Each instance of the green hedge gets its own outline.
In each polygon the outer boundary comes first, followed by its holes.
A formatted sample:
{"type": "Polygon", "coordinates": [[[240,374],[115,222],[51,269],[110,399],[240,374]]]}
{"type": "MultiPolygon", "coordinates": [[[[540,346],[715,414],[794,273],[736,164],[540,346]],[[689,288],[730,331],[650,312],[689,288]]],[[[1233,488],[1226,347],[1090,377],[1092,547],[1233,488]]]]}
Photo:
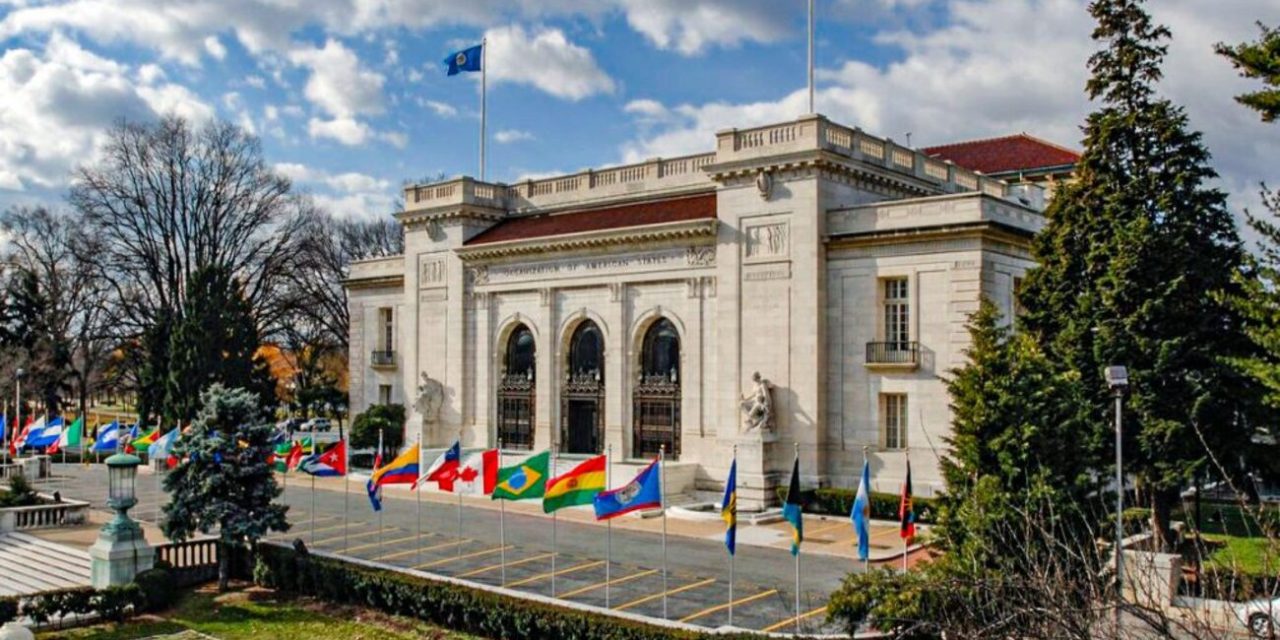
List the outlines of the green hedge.
{"type": "Polygon", "coordinates": [[[139,573],[134,583],[97,590],[90,587],[78,587],[40,592],[19,597],[0,597],[0,626],[23,615],[42,626],[52,620],[74,615],[85,616],[96,614],[103,619],[120,622],[137,612],[162,610],[169,607],[179,595],[171,573],[162,567],[139,573]]]}
{"type": "MultiPolygon", "coordinates": [[[[846,516],[850,514],[856,495],[856,490],[840,488],[821,488],[801,491],[801,500],[805,513],[846,516]]],[[[871,517],[875,519],[896,521],[899,517],[900,496],[897,494],[872,492],[870,498],[871,517]]],[[[932,524],[935,520],[937,513],[937,500],[932,498],[915,497],[913,503],[917,523],[932,524]]],[[[787,487],[779,486],[776,491],[780,501],[786,501],[787,487]]]]}
{"type": "Polygon", "coordinates": [[[332,602],[364,605],[390,614],[412,617],[457,631],[492,638],[555,638],[559,640],[685,640],[758,638],[755,634],[718,635],[669,629],[608,616],[503,596],[484,591],[384,570],[376,570],[313,555],[302,555],[289,548],[273,545],[260,545],[258,549],[258,564],[253,573],[258,584],[294,594],[311,596],[332,602]]]}

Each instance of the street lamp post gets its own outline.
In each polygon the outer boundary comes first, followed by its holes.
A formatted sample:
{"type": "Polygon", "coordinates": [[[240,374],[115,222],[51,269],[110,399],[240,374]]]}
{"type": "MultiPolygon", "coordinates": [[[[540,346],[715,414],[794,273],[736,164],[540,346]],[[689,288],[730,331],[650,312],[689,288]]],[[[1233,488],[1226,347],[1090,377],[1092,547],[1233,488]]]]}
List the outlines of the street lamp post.
{"type": "MultiPolygon", "coordinates": [[[[1123,397],[1129,385],[1127,369],[1123,366],[1108,366],[1105,371],[1105,380],[1115,400],[1115,446],[1116,462],[1115,477],[1117,494],[1116,499],[1116,526],[1115,565],[1117,596],[1123,600],[1123,550],[1122,543],[1124,536],[1123,512],[1124,508],[1124,491],[1122,445],[1122,419],[1123,397]]],[[[1117,625],[1119,624],[1120,608],[1117,607],[1117,625]]]]}
{"type": "Polygon", "coordinates": [[[108,506],[115,511],[115,518],[103,526],[95,543],[90,549],[92,586],[99,589],[113,585],[130,583],[139,572],[152,568],[154,559],[154,550],[147,542],[140,526],[126,514],[136,503],[136,475],[142,459],[130,454],[118,453],[104,461],[108,471],[108,506]]]}

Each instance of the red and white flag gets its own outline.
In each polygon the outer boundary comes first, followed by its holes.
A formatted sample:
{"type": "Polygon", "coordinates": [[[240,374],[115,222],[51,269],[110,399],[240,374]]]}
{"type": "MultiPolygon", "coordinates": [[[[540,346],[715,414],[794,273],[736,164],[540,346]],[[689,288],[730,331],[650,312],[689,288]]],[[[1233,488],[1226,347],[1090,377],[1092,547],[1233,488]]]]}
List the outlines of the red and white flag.
{"type": "Polygon", "coordinates": [[[499,465],[499,453],[497,449],[491,449],[472,454],[461,464],[457,473],[456,487],[458,493],[481,495],[491,495],[497,483],[497,473],[499,465]]]}

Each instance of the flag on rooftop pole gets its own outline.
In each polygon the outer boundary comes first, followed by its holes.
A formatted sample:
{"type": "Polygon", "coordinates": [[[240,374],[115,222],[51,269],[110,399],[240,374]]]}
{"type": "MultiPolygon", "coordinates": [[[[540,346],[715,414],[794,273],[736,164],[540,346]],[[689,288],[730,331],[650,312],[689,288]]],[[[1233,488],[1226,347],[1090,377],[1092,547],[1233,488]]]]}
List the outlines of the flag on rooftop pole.
{"type": "Polygon", "coordinates": [[[864,464],[857,489],[856,496],[851,509],[850,517],[858,539],[858,558],[863,561],[865,572],[869,559],[869,546],[870,534],[869,530],[870,510],[870,473],[869,462],[866,458],[866,447],[864,447],[864,464]]]}
{"type": "Polygon", "coordinates": [[[729,587],[728,610],[728,624],[732,627],[733,621],[734,584],[736,545],[737,506],[736,501],[736,443],[733,447],[733,454],[730,471],[726,482],[721,507],[721,517],[725,524],[725,544],[729,557],[729,587]]]}
{"type": "Polygon", "coordinates": [[[463,72],[481,72],[481,103],[479,177],[481,181],[485,180],[485,168],[487,105],[487,62],[486,58],[487,40],[482,39],[482,43],[453,53],[444,59],[448,76],[453,76],[463,72]]]}
{"type": "Polygon", "coordinates": [[[793,531],[791,551],[795,559],[795,622],[796,633],[800,633],[800,546],[803,540],[803,525],[799,476],[799,461],[798,452],[799,446],[797,441],[795,445],[795,454],[788,492],[783,508],[783,517],[791,524],[793,531]]]}

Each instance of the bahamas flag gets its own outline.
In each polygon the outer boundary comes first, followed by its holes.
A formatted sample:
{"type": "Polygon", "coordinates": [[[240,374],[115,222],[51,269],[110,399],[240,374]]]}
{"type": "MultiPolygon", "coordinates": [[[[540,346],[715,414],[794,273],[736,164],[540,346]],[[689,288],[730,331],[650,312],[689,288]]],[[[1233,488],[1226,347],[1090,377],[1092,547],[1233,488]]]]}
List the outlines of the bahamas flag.
{"type": "Polygon", "coordinates": [[[860,560],[866,561],[869,556],[869,542],[870,538],[869,525],[870,515],[869,490],[870,475],[869,462],[864,461],[864,465],[860,480],[852,507],[850,515],[858,540],[858,554],[860,560]]]}
{"type": "Polygon", "coordinates": [[[446,57],[443,61],[447,68],[447,76],[453,76],[463,72],[473,72],[482,70],[482,65],[483,45],[475,45],[475,46],[453,53],[446,57]]]}
{"type": "Polygon", "coordinates": [[[371,503],[375,511],[381,510],[381,502],[378,494],[381,486],[391,484],[414,484],[419,475],[419,446],[415,443],[386,465],[374,471],[367,484],[367,489],[371,503]]]}
{"type": "Polygon", "coordinates": [[[549,452],[543,452],[533,456],[514,466],[499,468],[497,472],[497,483],[492,494],[492,499],[518,500],[540,498],[544,496],[549,466],[549,452]]]}
{"type": "Polygon", "coordinates": [[[734,555],[736,551],[736,457],[732,464],[726,484],[721,507],[721,517],[726,524],[725,537],[725,545],[730,555],[734,555]]]}
{"type": "Polygon", "coordinates": [[[803,538],[803,527],[799,475],[798,453],[795,458],[787,496],[783,508],[783,517],[791,524],[793,531],[791,550],[792,555],[798,555],[803,538]]]}
{"type": "Polygon", "coordinates": [[[598,493],[594,497],[593,504],[597,520],[606,520],[639,510],[656,509],[663,507],[660,462],[656,459],[642,471],[629,483],[619,488],[598,493]]]}

